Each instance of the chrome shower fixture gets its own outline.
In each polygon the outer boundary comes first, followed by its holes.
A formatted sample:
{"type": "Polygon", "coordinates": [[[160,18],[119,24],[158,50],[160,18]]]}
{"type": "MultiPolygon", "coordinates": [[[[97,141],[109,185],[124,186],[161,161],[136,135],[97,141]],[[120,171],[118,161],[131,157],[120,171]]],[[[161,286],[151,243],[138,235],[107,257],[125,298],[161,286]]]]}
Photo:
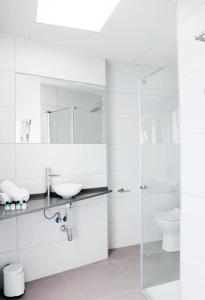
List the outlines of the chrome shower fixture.
{"type": "Polygon", "coordinates": [[[102,110],[102,106],[101,103],[96,103],[95,106],[89,111],[92,113],[98,112],[102,110]]]}
{"type": "Polygon", "coordinates": [[[202,32],[198,35],[195,36],[195,40],[205,42],[205,31],[202,32]]]}

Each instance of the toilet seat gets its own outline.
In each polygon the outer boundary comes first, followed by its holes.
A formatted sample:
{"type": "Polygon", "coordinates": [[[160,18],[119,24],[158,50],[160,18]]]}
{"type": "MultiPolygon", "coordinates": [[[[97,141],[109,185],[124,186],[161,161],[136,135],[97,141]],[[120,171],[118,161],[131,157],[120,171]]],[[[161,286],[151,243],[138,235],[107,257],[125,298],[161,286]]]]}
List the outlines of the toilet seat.
{"type": "Polygon", "coordinates": [[[173,209],[172,209],[168,211],[160,212],[162,213],[158,214],[157,219],[160,220],[170,222],[179,222],[180,220],[180,210],[179,208],[175,208],[173,209]]]}

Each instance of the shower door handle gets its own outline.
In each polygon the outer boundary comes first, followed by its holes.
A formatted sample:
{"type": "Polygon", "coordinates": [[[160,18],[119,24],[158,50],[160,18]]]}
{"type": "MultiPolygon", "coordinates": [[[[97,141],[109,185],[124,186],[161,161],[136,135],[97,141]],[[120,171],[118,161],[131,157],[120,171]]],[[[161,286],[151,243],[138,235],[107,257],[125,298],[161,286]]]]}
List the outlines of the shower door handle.
{"type": "Polygon", "coordinates": [[[147,186],[145,185],[141,185],[143,186],[140,186],[141,191],[142,190],[147,189],[147,186]]]}
{"type": "Polygon", "coordinates": [[[119,191],[117,192],[121,193],[125,193],[130,192],[130,190],[126,190],[123,188],[117,190],[119,191]]]}

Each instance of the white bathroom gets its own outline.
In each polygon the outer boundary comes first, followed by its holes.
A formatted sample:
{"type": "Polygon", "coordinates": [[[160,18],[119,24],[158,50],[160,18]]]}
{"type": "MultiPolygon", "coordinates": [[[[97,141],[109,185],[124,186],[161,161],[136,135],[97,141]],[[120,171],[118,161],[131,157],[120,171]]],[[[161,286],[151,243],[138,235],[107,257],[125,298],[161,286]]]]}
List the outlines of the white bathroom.
{"type": "Polygon", "coordinates": [[[64,300],[183,300],[204,299],[204,290],[205,244],[202,232],[205,190],[203,180],[205,160],[204,155],[204,122],[205,18],[205,1],[197,0],[0,0],[0,299],[50,300],[58,298],[64,300]]]}

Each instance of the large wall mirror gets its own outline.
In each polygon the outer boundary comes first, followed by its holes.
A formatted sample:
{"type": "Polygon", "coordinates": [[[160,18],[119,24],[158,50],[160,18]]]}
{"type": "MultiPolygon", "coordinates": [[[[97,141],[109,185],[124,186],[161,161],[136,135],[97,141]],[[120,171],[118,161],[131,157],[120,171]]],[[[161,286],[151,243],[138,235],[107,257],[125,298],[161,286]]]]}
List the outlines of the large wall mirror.
{"type": "Polygon", "coordinates": [[[16,143],[41,143],[64,144],[100,144],[105,143],[105,96],[104,87],[100,86],[72,82],[50,78],[22,74],[16,73],[16,143]]]}

